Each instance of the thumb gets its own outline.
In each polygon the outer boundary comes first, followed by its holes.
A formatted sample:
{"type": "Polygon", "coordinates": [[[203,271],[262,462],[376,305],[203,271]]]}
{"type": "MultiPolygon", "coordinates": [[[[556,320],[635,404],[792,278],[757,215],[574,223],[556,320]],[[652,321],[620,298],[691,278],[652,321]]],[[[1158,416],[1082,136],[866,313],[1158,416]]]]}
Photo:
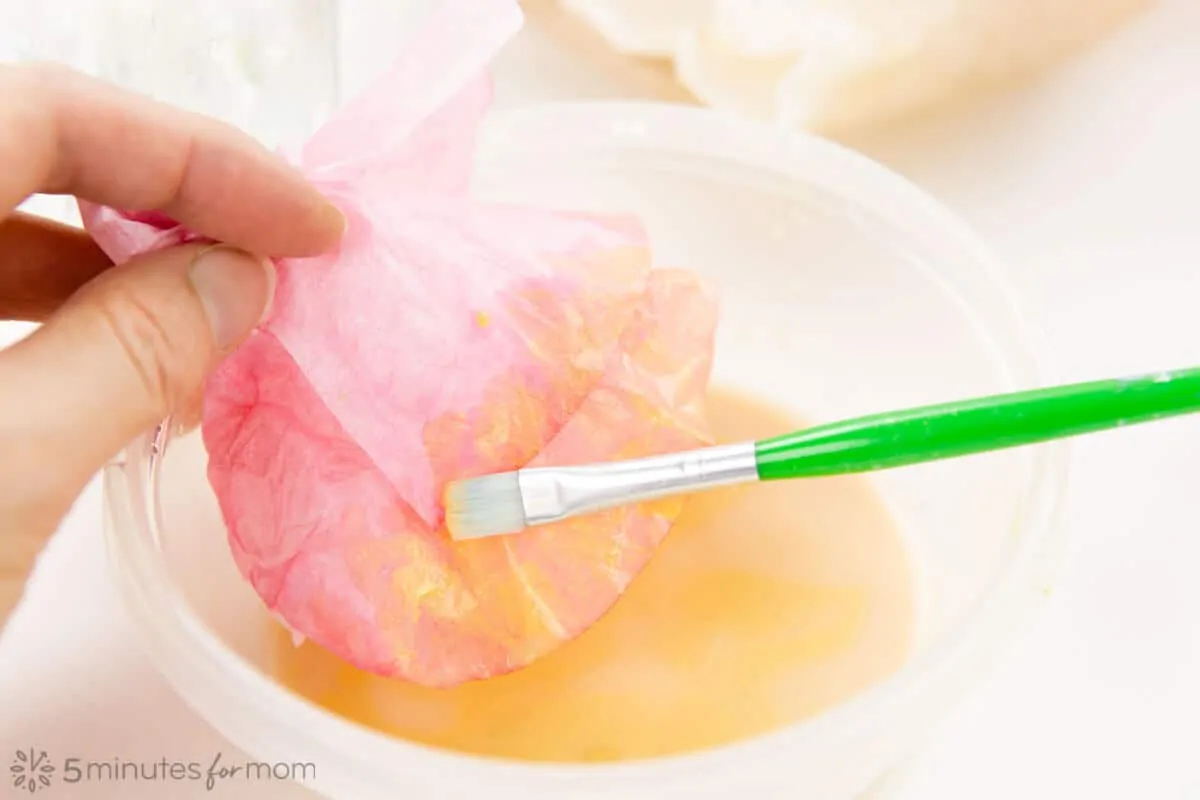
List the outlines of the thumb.
{"type": "Polygon", "coordinates": [[[274,272],[270,262],[226,246],[185,246],[147,254],[106,272],[79,291],[38,331],[0,356],[0,419],[15,420],[19,429],[1,437],[16,442],[16,459],[28,479],[42,484],[29,487],[34,497],[67,492],[68,503],[100,467],[136,436],[179,410],[198,394],[209,371],[250,332],[266,313],[274,286],[274,272]]]}

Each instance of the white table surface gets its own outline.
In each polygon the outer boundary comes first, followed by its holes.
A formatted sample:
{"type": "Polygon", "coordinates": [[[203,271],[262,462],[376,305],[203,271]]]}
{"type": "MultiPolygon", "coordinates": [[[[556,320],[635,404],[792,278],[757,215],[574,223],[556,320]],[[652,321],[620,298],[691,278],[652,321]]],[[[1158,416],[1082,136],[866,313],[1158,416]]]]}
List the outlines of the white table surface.
{"type": "MultiPolygon", "coordinates": [[[[1007,260],[1031,310],[1041,321],[1063,378],[1078,379],[1200,363],[1200,34],[1200,4],[1178,0],[1147,16],[1086,57],[1036,85],[942,117],[856,143],[868,152],[926,187],[973,223],[1007,260]]],[[[1047,611],[981,691],[948,721],[938,743],[903,771],[887,796],[901,800],[1008,800],[1012,798],[1200,798],[1200,772],[1194,766],[1200,735],[1200,423],[1192,419],[1099,435],[1077,445],[1070,505],[1073,543],[1066,571],[1047,611]]],[[[18,745],[42,748],[59,757],[203,760],[231,748],[184,707],[145,660],[104,573],[98,486],[90,487],[45,555],[25,603],[0,643],[0,766],[18,745]]],[[[575,97],[656,96],[665,90],[653,74],[611,69],[531,27],[498,64],[501,106],[575,97]]],[[[201,785],[107,784],[56,787],[45,796],[94,800],[145,797],[301,798],[308,793],[281,785],[225,786],[206,794],[201,785]]],[[[361,19],[347,33],[359,39],[378,26],[361,19]]],[[[23,327],[0,324],[0,344],[22,334],[23,327]]],[[[346,67],[351,82],[370,65],[362,60],[346,67]]],[[[5,771],[0,796],[12,790],[5,771]]],[[[353,49],[370,54],[372,40],[353,49]]]]}

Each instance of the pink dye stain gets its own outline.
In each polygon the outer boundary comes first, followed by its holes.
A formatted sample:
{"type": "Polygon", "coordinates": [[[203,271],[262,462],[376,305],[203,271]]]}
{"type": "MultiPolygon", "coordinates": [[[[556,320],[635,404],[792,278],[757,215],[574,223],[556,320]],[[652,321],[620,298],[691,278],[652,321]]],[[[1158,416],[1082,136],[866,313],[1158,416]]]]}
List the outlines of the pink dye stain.
{"type": "MultiPolygon", "coordinates": [[[[491,101],[486,61],[520,23],[519,9],[509,0],[456,0],[441,7],[411,53],[315,135],[301,151],[299,168],[343,209],[350,224],[338,253],[315,259],[281,261],[272,316],[209,378],[201,433],[209,455],[208,476],[224,517],[233,559],[265,604],[291,628],[360,668],[430,686],[447,686],[518,670],[585,630],[606,612],[650,559],[683,508],[679,498],[636,505],[490,540],[452,542],[443,526],[442,493],[448,481],[495,471],[651,455],[710,444],[704,409],[717,317],[715,296],[698,279],[682,271],[652,268],[649,244],[636,219],[482,203],[467,194],[477,129],[491,101]],[[459,85],[425,78],[462,75],[459,85]]],[[[198,237],[159,214],[131,214],[81,203],[86,228],[115,261],[198,237]]]]}

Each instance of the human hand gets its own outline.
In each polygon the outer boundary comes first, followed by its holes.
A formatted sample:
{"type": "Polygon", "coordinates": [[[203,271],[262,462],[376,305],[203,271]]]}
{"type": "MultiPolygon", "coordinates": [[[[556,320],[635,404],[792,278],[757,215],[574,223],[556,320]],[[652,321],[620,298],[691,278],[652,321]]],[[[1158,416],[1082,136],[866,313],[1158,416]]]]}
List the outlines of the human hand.
{"type": "Polygon", "coordinates": [[[313,256],[335,247],[345,223],[340,213],[286,164],[240,132],[212,120],[170,108],[61,68],[0,66],[0,319],[44,322],[31,336],[0,353],[0,629],[17,603],[37,556],[91,476],[134,437],[168,416],[193,407],[207,374],[261,319],[270,302],[274,274],[269,262],[248,253],[282,257],[313,256]],[[126,210],[158,210],[228,247],[185,246],[148,254],[116,268],[82,231],[13,212],[32,193],[68,194],[126,210]]]}

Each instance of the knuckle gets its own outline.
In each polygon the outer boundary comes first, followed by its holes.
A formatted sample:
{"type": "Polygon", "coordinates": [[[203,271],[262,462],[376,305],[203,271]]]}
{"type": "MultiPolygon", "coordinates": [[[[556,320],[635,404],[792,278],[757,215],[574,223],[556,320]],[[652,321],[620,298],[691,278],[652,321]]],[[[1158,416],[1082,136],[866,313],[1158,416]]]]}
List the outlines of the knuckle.
{"type": "Polygon", "coordinates": [[[31,64],[22,64],[14,65],[0,65],[0,94],[8,103],[9,118],[6,122],[6,126],[11,126],[15,120],[18,132],[23,135],[33,133],[33,129],[24,127],[34,123],[43,124],[49,115],[50,103],[46,102],[47,94],[53,91],[60,79],[52,76],[53,69],[49,65],[31,64]]]}
{"type": "Polygon", "coordinates": [[[194,366],[198,359],[188,352],[189,342],[173,333],[162,312],[158,311],[133,287],[112,285],[97,298],[96,308],[100,321],[107,333],[118,346],[137,381],[145,400],[159,416],[165,418],[184,406],[201,379],[200,370],[194,366]]]}
{"type": "Polygon", "coordinates": [[[59,162],[61,145],[60,109],[65,90],[72,80],[69,68],[49,63],[26,63],[0,69],[0,96],[8,105],[4,131],[0,131],[0,160],[10,157],[20,157],[26,172],[37,177],[38,191],[57,192],[67,181],[71,165],[59,162]]]}

